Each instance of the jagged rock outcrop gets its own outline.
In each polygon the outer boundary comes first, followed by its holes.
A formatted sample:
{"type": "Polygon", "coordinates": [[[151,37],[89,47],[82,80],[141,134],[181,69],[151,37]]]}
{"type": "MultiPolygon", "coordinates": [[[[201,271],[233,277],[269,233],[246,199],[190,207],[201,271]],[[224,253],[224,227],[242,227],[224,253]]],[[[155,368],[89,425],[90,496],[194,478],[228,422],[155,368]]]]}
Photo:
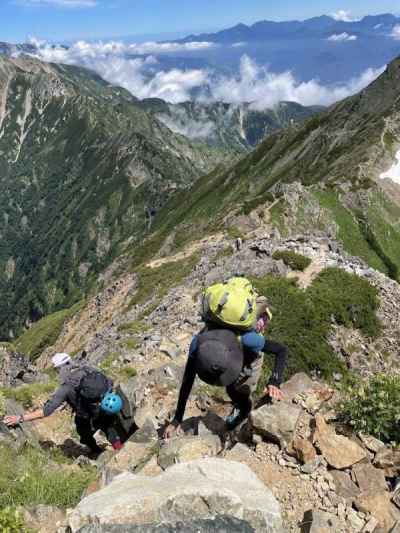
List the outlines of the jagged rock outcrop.
{"type": "Polygon", "coordinates": [[[9,344],[0,344],[0,387],[14,387],[38,381],[44,381],[49,380],[47,376],[39,373],[37,369],[26,356],[17,351],[9,344]]]}

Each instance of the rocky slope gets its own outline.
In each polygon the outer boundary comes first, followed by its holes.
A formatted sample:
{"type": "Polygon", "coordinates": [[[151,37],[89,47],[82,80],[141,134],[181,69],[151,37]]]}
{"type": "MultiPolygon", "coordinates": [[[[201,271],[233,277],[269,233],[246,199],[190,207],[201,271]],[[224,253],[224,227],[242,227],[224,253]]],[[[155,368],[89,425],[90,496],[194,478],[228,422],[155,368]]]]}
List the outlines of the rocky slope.
{"type": "Polygon", "coordinates": [[[348,252],[361,257],[371,265],[396,278],[399,266],[399,237],[397,225],[399,214],[397,184],[380,179],[381,174],[393,165],[399,145],[398,131],[400,60],[396,59],[378,79],[356,96],[348,98],[309,120],[300,128],[290,129],[271,135],[252,152],[229,170],[215,171],[196,182],[189,195],[182,194],[172,199],[155,222],[155,228],[165,237],[175,231],[181,235],[183,227],[187,241],[201,230],[206,234],[221,225],[240,224],[240,216],[252,213],[257,217],[271,216],[279,230],[288,234],[301,228],[312,232],[337,230],[348,252]],[[288,193],[286,184],[299,182],[307,188],[299,195],[292,188],[288,193]]]}

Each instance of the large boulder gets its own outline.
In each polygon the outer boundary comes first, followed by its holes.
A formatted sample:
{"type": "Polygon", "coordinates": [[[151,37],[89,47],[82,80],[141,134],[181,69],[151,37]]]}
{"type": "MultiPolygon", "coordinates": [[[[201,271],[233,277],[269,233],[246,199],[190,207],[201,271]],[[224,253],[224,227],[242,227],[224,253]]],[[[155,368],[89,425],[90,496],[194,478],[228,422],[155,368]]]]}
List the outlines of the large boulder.
{"type": "Polygon", "coordinates": [[[317,414],[315,419],[316,421],[316,429],[314,435],[314,442],[330,466],[339,470],[347,468],[364,459],[367,455],[365,450],[355,442],[341,435],[337,435],[334,429],[329,426],[325,421],[322,415],[317,414]]]}
{"type": "Polygon", "coordinates": [[[221,459],[203,459],[173,466],[158,476],[152,477],[127,473],[117,477],[111,484],[99,491],[83,499],[69,515],[69,523],[72,533],[78,532],[82,528],[92,523],[103,525],[141,525],[167,523],[173,526],[179,523],[200,519],[215,519],[228,516],[248,523],[256,532],[271,533],[283,533],[283,528],[279,504],[270,491],[246,465],[221,459]]]}
{"type": "Polygon", "coordinates": [[[284,449],[291,441],[294,435],[298,419],[301,413],[301,409],[291,404],[284,402],[267,404],[252,412],[250,416],[250,423],[255,433],[256,433],[279,444],[284,449]]]}

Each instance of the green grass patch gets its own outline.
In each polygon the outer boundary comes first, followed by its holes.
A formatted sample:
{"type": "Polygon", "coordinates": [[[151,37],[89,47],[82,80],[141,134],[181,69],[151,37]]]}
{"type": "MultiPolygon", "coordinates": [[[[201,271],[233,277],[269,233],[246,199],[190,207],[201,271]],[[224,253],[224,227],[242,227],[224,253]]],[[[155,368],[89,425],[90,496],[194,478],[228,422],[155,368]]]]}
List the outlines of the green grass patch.
{"type": "Polygon", "coordinates": [[[16,350],[14,344],[7,342],[0,342],[0,351],[2,350],[10,352],[15,352],[16,350]]]}
{"type": "Polygon", "coordinates": [[[68,309],[56,312],[43,318],[37,322],[17,339],[15,343],[15,347],[33,360],[37,359],[46,348],[54,344],[60,335],[65,322],[79,311],[83,306],[83,301],[68,309]]]}
{"type": "Polygon", "coordinates": [[[136,320],[131,322],[122,324],[118,326],[118,332],[119,332],[131,335],[139,335],[149,329],[149,325],[144,322],[145,321],[140,320],[136,320]]]}
{"type": "Polygon", "coordinates": [[[3,533],[35,533],[26,527],[23,518],[17,509],[10,507],[6,507],[0,510],[0,531],[3,533]]]}
{"type": "Polygon", "coordinates": [[[113,366],[114,361],[118,359],[120,354],[116,353],[112,353],[106,358],[102,362],[99,367],[99,368],[115,381],[124,381],[136,376],[137,372],[136,368],[129,366],[113,366]]]}
{"type": "Polygon", "coordinates": [[[231,226],[227,229],[227,233],[229,237],[229,238],[234,239],[239,239],[239,238],[243,240],[245,239],[245,236],[243,232],[236,226],[231,226]]]}
{"type": "Polygon", "coordinates": [[[333,217],[339,228],[338,237],[341,240],[346,251],[352,255],[360,257],[373,268],[379,270],[388,275],[387,267],[381,258],[371,246],[365,236],[355,215],[343,206],[338,196],[335,192],[324,192],[314,192],[321,206],[331,211],[333,217]]]}
{"type": "Polygon", "coordinates": [[[60,468],[53,460],[51,453],[27,446],[18,452],[7,446],[0,446],[0,455],[2,459],[0,465],[0,510],[9,507],[27,506],[40,504],[57,506],[63,508],[74,507],[79,501],[85,488],[96,478],[96,470],[88,467],[83,468],[78,472],[69,472],[60,468]]]}
{"type": "Polygon", "coordinates": [[[57,385],[54,381],[50,383],[43,384],[39,383],[29,384],[14,388],[4,388],[0,389],[0,391],[5,399],[12,399],[20,403],[26,408],[30,408],[35,405],[35,401],[41,396],[51,394],[56,390],[57,385]]]}
{"type": "Polygon", "coordinates": [[[99,367],[101,370],[106,372],[112,368],[113,363],[117,360],[120,355],[119,353],[111,353],[100,363],[99,367]]]}
{"type": "Polygon", "coordinates": [[[134,367],[126,366],[118,370],[118,377],[122,380],[124,379],[128,380],[132,378],[137,376],[137,371],[134,367]]]}
{"type": "Polygon", "coordinates": [[[304,271],[311,263],[311,259],[304,256],[296,253],[292,251],[284,250],[286,251],[277,251],[272,255],[273,259],[277,260],[281,260],[288,266],[292,269],[298,271],[304,271]]]}
{"type": "MultiPolygon", "coordinates": [[[[381,330],[376,314],[379,303],[376,289],[363,279],[339,269],[331,268],[322,272],[308,289],[304,290],[298,288],[295,281],[271,276],[252,280],[259,293],[267,296],[275,315],[267,334],[270,338],[289,346],[289,358],[286,378],[297,372],[319,371],[325,378],[329,378],[334,372],[346,373],[345,365],[334,353],[328,342],[328,338],[332,325],[332,316],[337,323],[361,330],[367,337],[377,337],[381,330]]],[[[266,376],[270,367],[270,363],[266,357],[266,367],[260,387],[265,386],[266,376]]]]}
{"type": "Polygon", "coordinates": [[[133,339],[127,339],[121,343],[121,346],[131,351],[135,350],[139,345],[139,343],[137,340],[133,339]]]}
{"type": "Polygon", "coordinates": [[[217,261],[220,259],[224,259],[232,256],[234,252],[233,251],[232,247],[227,247],[217,253],[214,259],[217,261]]]}

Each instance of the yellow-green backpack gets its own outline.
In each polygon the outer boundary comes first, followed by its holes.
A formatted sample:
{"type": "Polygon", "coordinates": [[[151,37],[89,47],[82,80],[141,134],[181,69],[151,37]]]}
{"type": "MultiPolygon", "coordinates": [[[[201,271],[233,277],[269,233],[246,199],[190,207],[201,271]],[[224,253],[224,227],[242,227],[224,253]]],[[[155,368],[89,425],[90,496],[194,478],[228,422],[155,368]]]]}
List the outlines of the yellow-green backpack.
{"type": "Polygon", "coordinates": [[[253,328],[256,322],[257,316],[257,306],[256,304],[257,294],[249,280],[243,278],[235,277],[224,283],[219,283],[211,286],[204,290],[202,301],[202,316],[205,321],[227,326],[239,330],[249,330],[253,328]]]}

